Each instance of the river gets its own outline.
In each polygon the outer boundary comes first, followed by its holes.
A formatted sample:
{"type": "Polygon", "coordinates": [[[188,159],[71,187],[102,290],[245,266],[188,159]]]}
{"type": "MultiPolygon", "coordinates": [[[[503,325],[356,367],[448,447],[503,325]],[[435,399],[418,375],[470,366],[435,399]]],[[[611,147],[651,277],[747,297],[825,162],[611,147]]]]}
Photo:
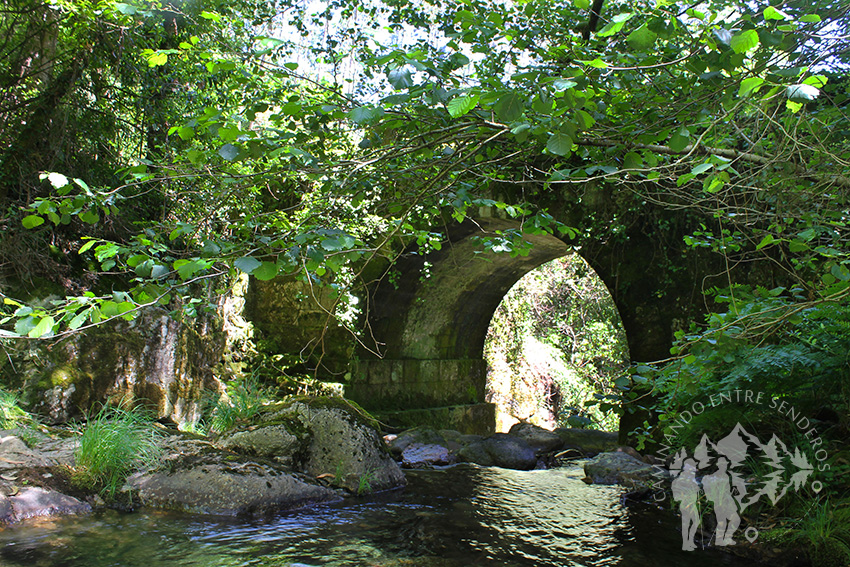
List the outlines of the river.
{"type": "Polygon", "coordinates": [[[578,463],[561,468],[528,472],[462,465],[445,469],[408,471],[408,488],[352,502],[324,505],[261,521],[238,521],[150,512],[123,514],[109,510],[90,517],[46,519],[22,524],[0,531],[0,564],[4,567],[185,567],[426,566],[444,567],[479,566],[593,566],[654,567],[753,566],[751,562],[714,550],[681,551],[678,516],[670,509],[656,509],[646,504],[624,504],[621,487],[585,485],[578,463]]]}

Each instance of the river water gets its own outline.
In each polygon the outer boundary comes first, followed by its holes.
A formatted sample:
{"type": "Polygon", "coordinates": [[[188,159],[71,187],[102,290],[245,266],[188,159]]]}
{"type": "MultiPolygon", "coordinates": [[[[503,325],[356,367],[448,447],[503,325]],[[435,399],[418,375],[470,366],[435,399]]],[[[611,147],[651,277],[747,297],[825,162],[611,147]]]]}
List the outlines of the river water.
{"type": "Polygon", "coordinates": [[[123,514],[110,511],[86,518],[64,518],[25,523],[0,531],[0,564],[4,567],[220,567],[253,566],[283,567],[328,566],[537,566],[704,567],[720,565],[752,567],[752,563],[714,550],[680,551],[679,519],[673,511],[642,504],[624,504],[622,488],[584,484],[579,464],[561,468],[526,472],[464,465],[438,470],[409,471],[407,489],[352,502],[321,506],[262,521],[242,522],[150,512],[123,514]]]}

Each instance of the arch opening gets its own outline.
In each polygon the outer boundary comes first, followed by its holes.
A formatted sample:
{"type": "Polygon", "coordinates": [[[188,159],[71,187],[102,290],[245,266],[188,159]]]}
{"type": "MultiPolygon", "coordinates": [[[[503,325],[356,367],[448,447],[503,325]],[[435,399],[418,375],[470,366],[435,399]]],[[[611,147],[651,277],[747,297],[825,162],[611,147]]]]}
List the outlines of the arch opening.
{"type": "Polygon", "coordinates": [[[486,401],[496,405],[496,431],[508,431],[513,424],[522,420],[550,429],[557,427],[591,427],[616,431],[618,424],[615,414],[602,410],[615,393],[615,383],[627,380],[629,353],[625,331],[612,296],[600,278],[581,256],[573,253],[552,260],[528,272],[507,292],[492,316],[485,341],[484,357],[487,364],[486,401]]]}

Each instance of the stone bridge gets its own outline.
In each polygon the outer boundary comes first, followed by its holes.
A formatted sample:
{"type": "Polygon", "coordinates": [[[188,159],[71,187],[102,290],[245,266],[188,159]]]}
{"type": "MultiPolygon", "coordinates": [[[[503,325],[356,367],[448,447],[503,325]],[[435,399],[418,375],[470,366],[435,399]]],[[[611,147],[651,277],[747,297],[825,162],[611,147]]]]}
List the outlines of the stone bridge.
{"type": "MultiPolygon", "coordinates": [[[[363,293],[361,304],[365,313],[360,332],[361,346],[357,346],[348,331],[325,327],[328,317],[315,291],[295,293],[297,282],[253,282],[248,311],[255,326],[281,353],[322,352],[320,366],[327,378],[344,376],[346,395],[391,425],[427,424],[483,434],[495,426],[494,406],[484,402],[487,367],[482,353],[490,320],[506,292],[524,275],[547,261],[576,252],[589,263],[609,289],[623,322],[632,361],[647,362],[668,358],[674,332],[689,318],[704,311],[702,290],[711,285],[722,285],[726,279],[715,281],[724,270],[701,255],[685,249],[682,236],[694,230],[685,219],[634,223],[619,234],[569,243],[550,235],[525,235],[533,246],[527,257],[485,251],[478,237],[520,227],[517,221],[498,218],[475,218],[450,228],[441,250],[422,255],[413,247],[391,267],[393,277],[378,277],[363,293]]],[[[625,420],[620,429],[632,427],[625,420]]]]}

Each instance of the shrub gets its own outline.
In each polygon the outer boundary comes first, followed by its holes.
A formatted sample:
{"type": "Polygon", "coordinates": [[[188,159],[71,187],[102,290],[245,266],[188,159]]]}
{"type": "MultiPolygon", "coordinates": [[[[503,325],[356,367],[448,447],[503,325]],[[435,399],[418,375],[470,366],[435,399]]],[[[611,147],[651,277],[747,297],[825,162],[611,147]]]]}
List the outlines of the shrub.
{"type": "Polygon", "coordinates": [[[83,431],[76,453],[76,467],[73,477],[75,484],[81,488],[96,489],[107,498],[113,498],[131,473],[155,466],[162,460],[163,452],[159,442],[159,433],[156,429],[151,418],[143,411],[104,407],[99,413],[89,419],[83,431]]]}

